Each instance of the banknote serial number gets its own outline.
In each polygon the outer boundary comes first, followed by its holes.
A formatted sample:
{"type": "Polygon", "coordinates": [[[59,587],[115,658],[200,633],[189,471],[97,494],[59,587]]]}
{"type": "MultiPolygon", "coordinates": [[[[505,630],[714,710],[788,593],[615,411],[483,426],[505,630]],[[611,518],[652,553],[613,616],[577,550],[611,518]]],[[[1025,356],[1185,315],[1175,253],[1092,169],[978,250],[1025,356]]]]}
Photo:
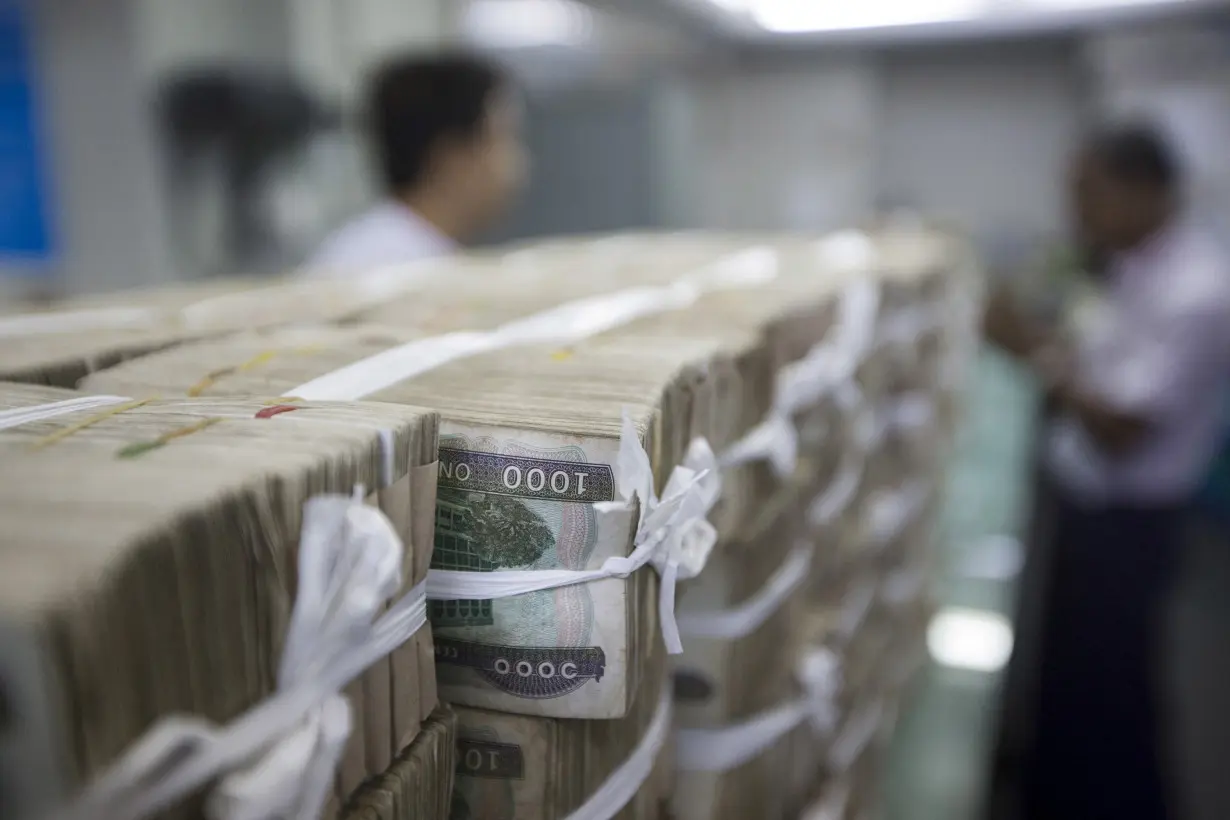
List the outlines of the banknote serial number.
{"type": "Polygon", "coordinates": [[[612,469],[609,465],[559,461],[476,452],[440,447],[438,480],[440,486],[468,491],[578,503],[592,503],[613,500],[615,487],[612,469]]]}

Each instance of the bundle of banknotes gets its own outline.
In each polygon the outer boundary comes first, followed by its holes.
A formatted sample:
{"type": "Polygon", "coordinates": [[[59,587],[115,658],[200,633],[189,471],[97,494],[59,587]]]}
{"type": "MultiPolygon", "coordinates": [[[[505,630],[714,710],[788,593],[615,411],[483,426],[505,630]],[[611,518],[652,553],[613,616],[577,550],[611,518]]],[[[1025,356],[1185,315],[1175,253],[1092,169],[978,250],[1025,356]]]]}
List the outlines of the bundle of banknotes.
{"type": "Polygon", "coordinates": [[[111,366],[123,360],[189,341],[256,328],[316,321],[338,321],[413,289],[416,283],[433,274],[429,262],[403,268],[375,271],[348,282],[294,278],[262,279],[227,278],[70,299],[34,311],[0,316],[0,380],[70,387],[87,374],[111,366]]]}
{"type": "MultiPolygon", "coordinates": [[[[3,530],[0,593],[0,666],[15,722],[6,733],[0,762],[6,818],[44,807],[95,779],[161,718],[181,714],[223,724],[252,708],[278,689],[298,580],[296,562],[309,499],[332,493],[347,498],[360,486],[385,514],[402,544],[397,596],[424,579],[430,561],[438,428],[437,415],[417,408],[381,404],[271,403],[254,398],[130,400],[20,384],[0,384],[3,530]]],[[[332,795],[338,802],[369,776],[386,770],[396,754],[411,744],[437,701],[429,632],[424,628],[353,683],[349,691],[354,726],[332,795]]],[[[168,808],[190,817],[199,809],[199,794],[168,808]]]]}
{"type": "MultiPolygon", "coordinates": [[[[29,420],[3,431],[33,464],[73,464],[92,494],[63,493],[105,521],[111,505],[146,515],[143,504],[124,505],[126,471],[157,465],[169,502],[151,478],[149,513],[159,532],[185,517],[183,540],[215,563],[187,599],[208,599],[231,561],[248,561],[231,590],[264,582],[218,618],[254,618],[232,626],[227,650],[249,652],[236,683],[203,690],[205,678],[233,673],[202,653],[223,635],[179,637],[184,694],[164,705],[139,695],[171,625],[202,622],[190,607],[130,644],[134,655],[110,670],[144,707],[119,730],[77,731],[75,785],[107,766],[163,713],[181,710],[224,722],[275,690],[278,656],[297,585],[293,558],[300,506],[312,495],[363,483],[409,547],[403,592],[436,570],[426,629],[345,689],[356,717],[327,811],[341,817],[440,817],[449,790],[454,820],[565,818],[620,789],[630,766],[644,770],[620,817],[784,817],[802,806],[801,787],[782,786],[797,732],[729,777],[677,777],[667,727],[719,726],[749,718],[802,695],[796,673],[800,654],[818,644],[800,625],[851,607],[849,585],[868,578],[874,585],[915,557],[922,525],[886,534],[879,552],[867,546],[902,489],[935,459],[929,428],[886,422],[886,407],[909,394],[934,399],[947,340],[942,302],[970,269],[964,244],[937,232],[811,238],[685,234],[586,238],[533,244],[334,282],[288,282],[215,293],[182,288],[129,301],[70,306],[49,319],[0,323],[0,372],[18,380],[76,385],[72,397],[115,396],[114,412],[29,420]],[[679,486],[704,488],[687,526],[715,532],[712,554],[689,563],[677,591],[652,566],[608,571],[660,535],[642,519],[679,486]],[[669,599],[677,593],[681,617],[739,607],[782,578],[785,567],[794,580],[751,632],[734,639],[684,637],[682,661],[668,655],[669,599]],[[214,519],[236,517],[229,504],[246,493],[266,500],[231,544],[212,550],[214,519]],[[235,471],[235,485],[208,486],[192,463],[214,452],[235,471]],[[455,718],[435,709],[436,691],[455,711],[457,745],[449,756],[438,751],[455,718]],[[589,572],[586,581],[516,586],[558,571],[589,572]],[[36,356],[37,338],[58,340],[36,356]]],[[[181,559],[136,548],[106,551],[128,573],[179,572],[181,559]]],[[[878,646],[865,631],[841,649],[842,674],[859,676],[878,646]]],[[[106,647],[124,628],[91,614],[81,640],[106,647]]],[[[57,401],[49,388],[14,386],[13,408],[57,401]]],[[[149,610],[176,600],[165,590],[138,589],[149,610]]],[[[910,596],[899,593],[888,628],[912,612],[910,596]]],[[[60,524],[106,535],[83,512],[60,524]]],[[[137,528],[123,537],[145,545],[137,528]]]]}
{"type": "MultiPolygon", "coordinates": [[[[807,615],[805,583],[811,563],[830,560],[813,540],[805,524],[807,491],[799,484],[782,489],[742,532],[721,543],[705,575],[688,585],[680,605],[686,631],[685,653],[674,665],[677,724],[683,730],[731,726],[751,720],[800,697],[795,675],[804,637],[799,627],[807,615]],[[735,623],[725,631],[712,628],[722,615],[759,598],[761,605],[733,619],[735,623]]],[[[673,807],[678,820],[755,816],[785,817],[789,791],[782,775],[788,768],[788,734],[779,741],[734,766],[697,764],[682,759],[673,807]]],[[[739,743],[718,736],[712,743],[739,743]]]]}
{"type": "MultiPolygon", "coordinates": [[[[442,705],[426,719],[414,740],[399,753],[386,770],[368,779],[352,793],[336,816],[338,820],[452,820],[453,791],[458,760],[457,715],[451,707],[442,705]]],[[[335,820],[331,815],[324,820],[335,820]]]]}

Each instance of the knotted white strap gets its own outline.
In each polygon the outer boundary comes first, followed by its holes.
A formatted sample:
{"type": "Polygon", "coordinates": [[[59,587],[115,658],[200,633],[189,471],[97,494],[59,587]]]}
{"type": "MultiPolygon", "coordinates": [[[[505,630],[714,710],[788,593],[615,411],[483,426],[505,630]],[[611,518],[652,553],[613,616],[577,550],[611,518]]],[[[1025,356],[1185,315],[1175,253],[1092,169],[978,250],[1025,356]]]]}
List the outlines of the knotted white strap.
{"type": "Polygon", "coordinates": [[[639,503],[639,517],[631,555],[610,557],[595,570],[518,570],[486,572],[431,570],[428,577],[428,598],[435,600],[493,600],[611,578],[625,578],[650,563],[662,577],[659,606],[664,641],[670,654],[683,652],[674,613],[676,581],[690,579],[701,573],[717,540],[717,533],[706,517],[721,495],[721,478],[716,459],[705,439],[694,439],[682,463],[674,468],[660,498],[655,494],[652,466],[629,415],[625,412],[618,456],[614,472],[620,500],[594,504],[599,514],[631,510],[639,503]]]}
{"type": "Polygon", "coordinates": [[[131,401],[129,398],[101,395],[83,397],[25,407],[16,408],[0,411],[0,430],[10,429],[76,412],[95,410],[131,401]]]}
{"type": "Polygon", "coordinates": [[[730,466],[768,459],[778,476],[792,475],[797,465],[799,444],[793,417],[799,412],[820,402],[830,391],[851,383],[855,371],[871,346],[880,297],[879,284],[865,280],[859,280],[846,287],[839,302],[836,321],[824,340],[817,344],[802,358],[782,368],[776,378],[773,404],[766,418],[726,451],[721,458],[721,466],[730,466]]]}
{"type": "Polygon", "coordinates": [[[755,633],[807,579],[813,560],[815,545],[807,540],[799,540],[783,564],[754,596],[738,606],[726,610],[684,613],[678,616],[678,625],[682,635],[715,640],[737,640],[755,633]]]}
{"type": "Polygon", "coordinates": [[[353,499],[326,495],[310,500],[305,506],[299,557],[299,588],[279,672],[277,693],[223,728],[188,716],[164,719],[68,807],[53,815],[62,820],[137,820],[166,808],[215,778],[224,776],[208,801],[209,815],[220,820],[317,820],[340,755],[351,728],[349,708],[340,691],[367,668],[410,638],[426,622],[426,599],[423,584],[410,591],[376,619],[385,602],[400,586],[402,544],[381,511],[363,504],[361,487],[353,499]]]}
{"type": "Polygon", "coordinates": [[[676,742],[679,768],[688,771],[725,772],[739,767],[758,756],[799,726],[809,722],[817,734],[826,735],[834,730],[838,716],[836,700],[841,688],[840,662],[834,654],[825,649],[814,649],[806,652],[795,671],[804,694],[800,698],[745,721],[718,729],[682,729],[677,732],[676,742]]]}
{"type": "Polygon", "coordinates": [[[652,721],[634,752],[581,807],[569,814],[564,820],[609,820],[621,811],[636,794],[651,773],[669,733],[673,706],[671,688],[665,685],[652,721]]]}

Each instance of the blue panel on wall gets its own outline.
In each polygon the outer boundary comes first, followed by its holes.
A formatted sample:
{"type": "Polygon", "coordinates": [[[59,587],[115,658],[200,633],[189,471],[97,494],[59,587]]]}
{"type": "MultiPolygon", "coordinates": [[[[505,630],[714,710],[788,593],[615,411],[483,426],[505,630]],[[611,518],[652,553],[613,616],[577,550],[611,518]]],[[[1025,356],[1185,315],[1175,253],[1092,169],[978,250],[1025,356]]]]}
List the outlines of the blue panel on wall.
{"type": "Polygon", "coordinates": [[[0,265],[38,272],[43,269],[41,264],[50,260],[54,250],[44,172],[40,129],[37,122],[36,89],[33,74],[33,57],[29,44],[30,33],[25,3],[20,0],[0,0],[0,265]]]}

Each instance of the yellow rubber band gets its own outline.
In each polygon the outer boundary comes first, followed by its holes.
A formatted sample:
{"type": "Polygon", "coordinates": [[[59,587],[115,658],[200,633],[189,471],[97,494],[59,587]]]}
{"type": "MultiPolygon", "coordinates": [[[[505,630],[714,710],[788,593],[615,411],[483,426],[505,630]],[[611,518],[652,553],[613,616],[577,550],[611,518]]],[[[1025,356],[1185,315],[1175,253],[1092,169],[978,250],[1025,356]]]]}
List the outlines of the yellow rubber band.
{"type": "Polygon", "coordinates": [[[32,445],[32,449],[39,450],[63,440],[98,423],[121,413],[143,406],[155,400],[154,397],[116,405],[57,431],[35,441],[32,445]]]}
{"type": "Polygon", "coordinates": [[[172,441],[196,433],[213,426],[223,420],[221,417],[210,417],[186,426],[175,429],[152,440],[128,445],[120,449],[117,455],[121,458],[135,458],[162,447],[172,441]]]}
{"type": "Polygon", "coordinates": [[[318,346],[306,346],[289,350],[268,350],[260,353],[245,362],[211,372],[187,390],[187,396],[192,397],[199,397],[207,390],[223,378],[238,373],[249,371],[267,363],[276,357],[285,353],[302,354],[309,355],[322,349],[318,346]]]}

